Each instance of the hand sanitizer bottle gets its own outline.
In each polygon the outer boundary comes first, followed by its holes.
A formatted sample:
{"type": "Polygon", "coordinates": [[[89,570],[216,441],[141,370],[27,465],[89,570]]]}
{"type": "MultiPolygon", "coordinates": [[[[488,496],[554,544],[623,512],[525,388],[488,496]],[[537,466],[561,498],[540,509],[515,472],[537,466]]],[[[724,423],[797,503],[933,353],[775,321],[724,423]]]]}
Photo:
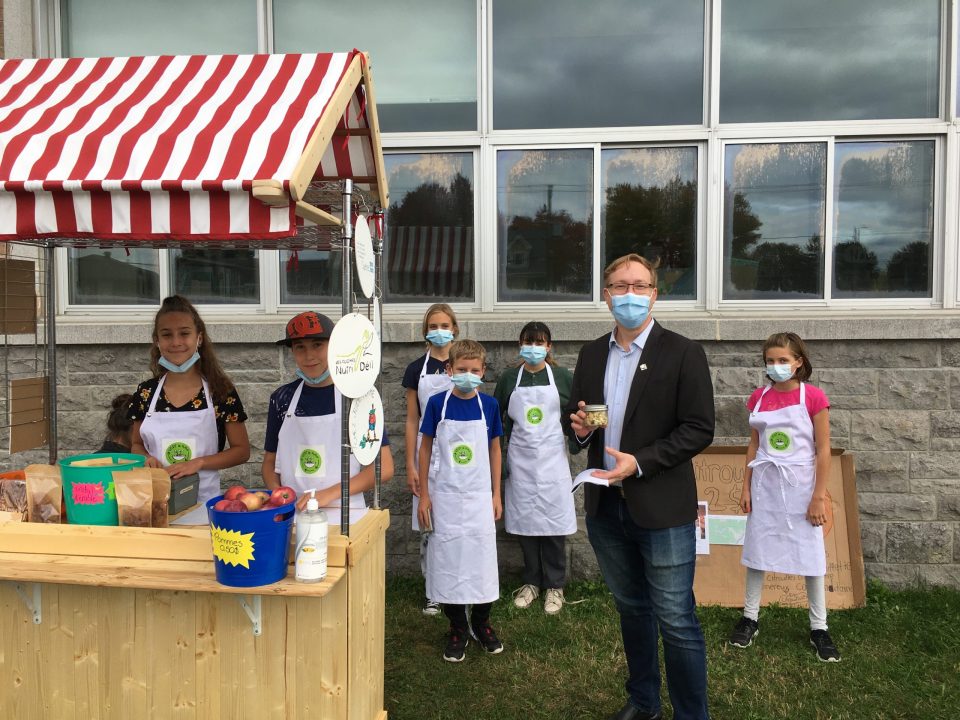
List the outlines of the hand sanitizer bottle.
{"type": "Polygon", "coordinates": [[[325,511],[320,511],[318,501],[312,496],[308,501],[305,511],[301,513],[297,519],[297,543],[295,559],[295,580],[302,582],[318,582],[324,579],[327,574],[328,525],[325,511]]]}

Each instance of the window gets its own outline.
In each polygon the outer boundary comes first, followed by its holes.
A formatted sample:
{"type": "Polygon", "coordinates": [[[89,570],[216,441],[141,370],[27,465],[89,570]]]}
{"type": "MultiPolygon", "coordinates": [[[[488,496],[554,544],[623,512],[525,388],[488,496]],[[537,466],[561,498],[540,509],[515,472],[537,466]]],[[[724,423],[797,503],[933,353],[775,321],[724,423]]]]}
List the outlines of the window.
{"type": "Polygon", "coordinates": [[[173,292],[187,296],[194,304],[256,304],[260,302],[260,283],[258,251],[249,249],[183,249],[168,251],[173,292]]]}
{"type": "Polygon", "coordinates": [[[821,142],[800,143],[730,144],[725,148],[724,266],[723,299],[811,299],[823,297],[823,231],[825,207],[825,190],[826,144],[821,142]]]}
{"type": "Polygon", "coordinates": [[[703,123],[703,55],[704,4],[702,0],[649,0],[641,4],[628,0],[612,0],[590,4],[588,11],[581,0],[530,0],[526,2],[497,1],[492,4],[493,122],[496,129],[607,127],[703,123]]]}
{"type": "Polygon", "coordinates": [[[658,290],[660,299],[696,299],[696,266],[698,192],[697,188],[697,147],[669,147],[665,148],[638,148],[604,149],[601,154],[602,263],[604,267],[617,257],[633,252],[660,262],[658,273],[658,290]]]}
{"type": "Polygon", "coordinates": [[[589,149],[559,149],[555,150],[506,150],[497,152],[498,278],[498,301],[588,301],[592,299],[593,241],[593,151],[589,149]]]}
{"type": "Polygon", "coordinates": [[[96,305],[157,305],[160,301],[160,286],[158,250],[142,249],[95,248],[91,249],[70,249],[68,253],[68,272],[69,302],[73,304],[96,305]]]}
{"type": "Polygon", "coordinates": [[[795,0],[791,2],[771,2],[767,0],[723,0],[720,39],[720,121],[725,123],[748,122],[793,122],[811,120],[857,120],[903,118],[935,118],[939,116],[939,78],[940,4],[938,0],[844,0],[795,0]]]}
{"type": "Polygon", "coordinates": [[[280,252],[279,276],[280,280],[280,303],[298,305],[337,304],[341,303],[342,253],[338,250],[327,248],[322,250],[300,250],[295,252],[286,250],[280,252]]]}
{"type": "Polygon", "coordinates": [[[385,159],[391,203],[386,215],[387,227],[384,256],[385,297],[388,301],[403,302],[471,301],[474,296],[474,215],[473,156],[472,152],[430,153],[389,153],[385,159]]]}
{"type": "Polygon", "coordinates": [[[60,0],[64,56],[76,57],[128,56],[186,54],[257,53],[257,0],[165,0],[161,2],[146,0],[126,0],[119,2],[108,0],[60,0]]]}
{"type": "Polygon", "coordinates": [[[837,142],[835,154],[833,263],[833,288],[835,297],[931,297],[933,248],[935,143],[931,140],[908,142],[837,142]]]}
{"type": "Polygon", "coordinates": [[[376,86],[376,98],[380,128],[387,132],[417,132],[477,130],[477,12],[475,0],[405,0],[359,0],[349,3],[317,2],[313,0],[273,0],[274,43],[276,52],[348,51],[357,48],[370,52],[376,86]]]}

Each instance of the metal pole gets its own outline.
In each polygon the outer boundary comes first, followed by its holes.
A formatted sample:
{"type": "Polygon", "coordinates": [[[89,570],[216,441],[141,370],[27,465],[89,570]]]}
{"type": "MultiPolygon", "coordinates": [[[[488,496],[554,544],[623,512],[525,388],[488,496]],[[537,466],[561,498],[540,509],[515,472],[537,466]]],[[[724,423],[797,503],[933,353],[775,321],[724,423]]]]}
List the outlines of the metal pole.
{"type": "Polygon", "coordinates": [[[47,410],[49,417],[49,434],[48,438],[49,460],[51,465],[56,465],[58,452],[57,407],[57,382],[56,317],[55,247],[49,240],[45,245],[46,274],[45,281],[45,332],[47,347],[48,405],[47,410]]]}
{"type": "MultiPolygon", "coordinates": [[[[352,278],[352,239],[353,235],[352,218],[352,180],[348,179],[344,181],[342,196],[343,200],[342,209],[342,316],[348,315],[352,310],[351,282],[352,278]]],[[[351,399],[343,396],[341,408],[341,531],[344,536],[349,536],[350,480],[350,469],[351,449],[349,439],[349,416],[351,405],[351,399]]]]}
{"type": "MultiPolygon", "coordinates": [[[[382,256],[383,242],[379,232],[373,236],[373,246],[375,265],[375,287],[373,301],[375,303],[379,302],[378,325],[376,329],[382,350],[383,334],[382,330],[383,322],[382,281],[382,256]]],[[[374,460],[375,481],[373,499],[373,509],[380,509],[380,499],[382,474],[380,453],[378,453],[374,460]]],[[[376,384],[377,388],[382,400],[382,371],[378,374],[376,384]]],[[[379,228],[383,226],[379,222],[374,225],[379,228]]]]}

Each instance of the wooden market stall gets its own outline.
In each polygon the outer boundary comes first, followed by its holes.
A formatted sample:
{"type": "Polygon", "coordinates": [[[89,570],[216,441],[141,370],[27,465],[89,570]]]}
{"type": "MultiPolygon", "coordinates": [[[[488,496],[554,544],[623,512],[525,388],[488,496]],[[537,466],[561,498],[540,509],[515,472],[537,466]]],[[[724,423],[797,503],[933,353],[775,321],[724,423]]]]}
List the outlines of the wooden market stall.
{"type": "MultiPolygon", "coordinates": [[[[39,247],[46,274],[47,395],[50,459],[56,461],[55,247],[239,247],[342,250],[345,313],[353,308],[350,290],[353,211],[358,206],[375,215],[387,207],[388,198],[369,60],[363,52],[329,54],[0,60],[0,240],[39,247]]],[[[0,718],[336,718],[369,720],[383,717],[384,544],[388,513],[374,508],[351,529],[345,512],[340,534],[331,535],[329,577],[318,585],[297,584],[291,577],[270,585],[240,589],[216,583],[209,528],[144,529],[0,522],[0,718]]],[[[379,261],[379,236],[373,246],[379,261]]]]}

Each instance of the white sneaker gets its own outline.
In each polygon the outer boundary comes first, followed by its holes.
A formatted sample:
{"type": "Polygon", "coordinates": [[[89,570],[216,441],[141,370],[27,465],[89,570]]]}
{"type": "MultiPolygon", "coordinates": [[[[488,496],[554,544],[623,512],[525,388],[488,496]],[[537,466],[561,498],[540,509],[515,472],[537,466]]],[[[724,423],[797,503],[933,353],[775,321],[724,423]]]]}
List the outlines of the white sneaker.
{"type": "Polygon", "coordinates": [[[559,613],[564,603],[564,593],[562,588],[551,588],[546,590],[544,606],[544,611],[551,616],[559,613]]]}
{"type": "Polygon", "coordinates": [[[518,589],[514,594],[514,604],[517,608],[524,609],[528,608],[539,595],[539,589],[535,586],[531,584],[525,584],[518,589]]]}

